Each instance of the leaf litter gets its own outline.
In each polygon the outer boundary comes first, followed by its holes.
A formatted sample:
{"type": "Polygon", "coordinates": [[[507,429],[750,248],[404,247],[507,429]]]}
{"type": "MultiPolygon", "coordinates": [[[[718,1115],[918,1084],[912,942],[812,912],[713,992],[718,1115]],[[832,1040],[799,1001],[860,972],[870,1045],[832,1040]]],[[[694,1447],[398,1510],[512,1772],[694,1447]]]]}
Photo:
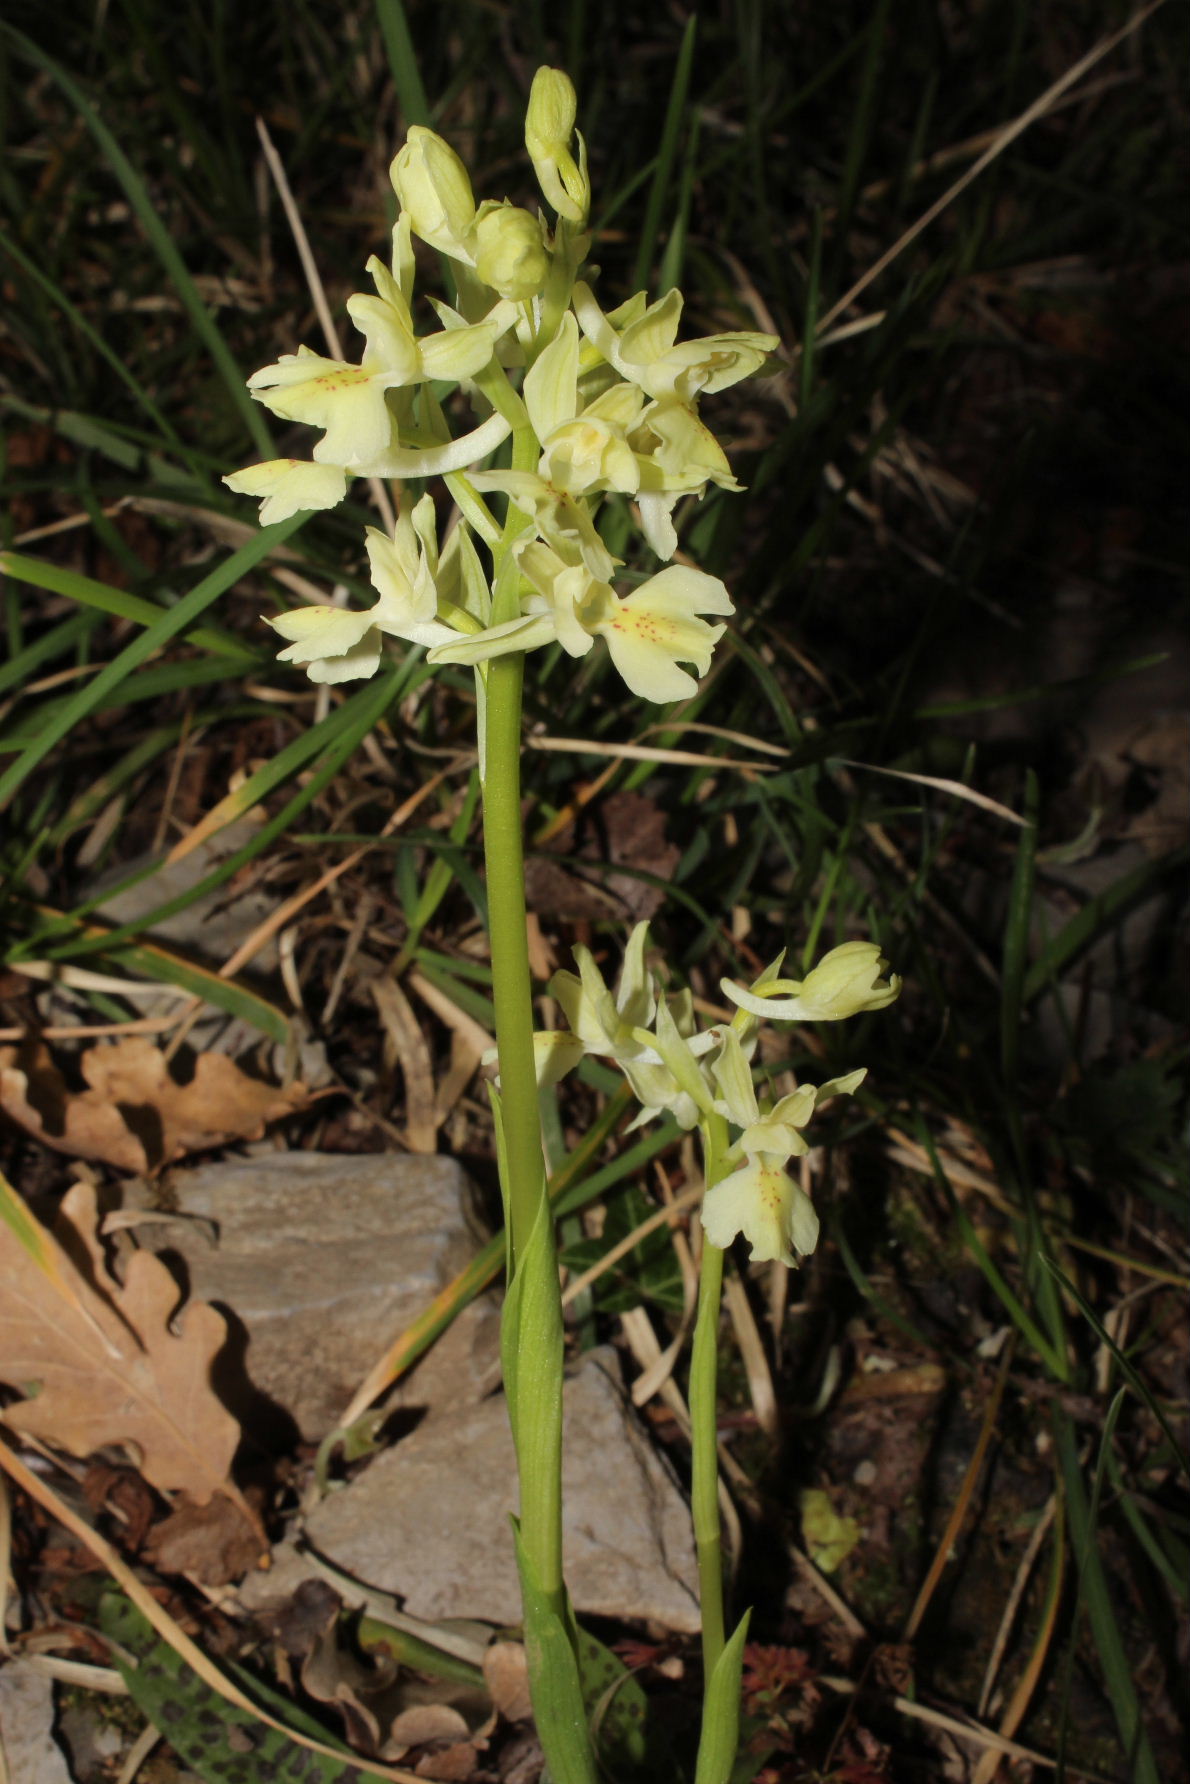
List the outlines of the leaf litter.
{"type": "Polygon", "coordinates": [[[240,1426],[218,1399],[211,1384],[211,1367],[226,1338],[226,1321],[211,1305],[193,1301],[178,1314],[179,1289],[165,1265],[150,1251],[134,1250],[120,1279],[111,1271],[99,1239],[95,1188],[84,1181],[68,1190],[46,1245],[55,1265],[51,1272],[34,1261],[9,1222],[0,1222],[0,1378],[25,1395],[0,1414],[12,1430],[60,1447],[76,1457],[87,1457],[110,1445],[131,1449],[145,1478],[161,1492],[181,1492],[202,1506],[219,1493],[240,1500],[229,1471],[240,1437],[240,1426]]]}
{"type": "Polygon", "coordinates": [[[198,1054],[191,1081],[181,1084],[172,1073],[166,1055],[145,1037],[137,1036],[84,1050],[77,1059],[86,1089],[72,1089],[61,1067],[40,1040],[0,1048],[0,1109],[28,1133],[56,1151],[142,1175],[155,1174],[184,1155],[239,1140],[259,1140],[268,1124],[305,1108],[311,1095],[300,1081],[281,1089],[252,1077],[227,1055],[210,1052],[198,1054]]]}

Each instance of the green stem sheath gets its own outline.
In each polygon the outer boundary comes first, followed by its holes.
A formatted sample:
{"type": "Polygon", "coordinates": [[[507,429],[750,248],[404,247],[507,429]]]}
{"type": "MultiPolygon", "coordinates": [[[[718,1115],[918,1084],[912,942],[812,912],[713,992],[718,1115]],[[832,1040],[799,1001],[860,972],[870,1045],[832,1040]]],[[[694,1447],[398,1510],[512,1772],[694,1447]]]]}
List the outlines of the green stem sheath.
{"type": "MultiPolygon", "coordinates": [[[[533,1317],[518,1324],[514,1424],[518,1450],[522,1542],[542,1595],[560,1616],[564,1609],[561,1507],[562,1380],[562,1313],[555,1248],[529,1244],[538,1222],[550,1219],[533,1046],[532,986],[528,955],[520,785],[523,654],[516,653],[490,662],[484,671],[486,716],[483,776],[484,838],[497,1050],[499,1058],[503,1169],[510,1287],[528,1261],[533,1280],[520,1281],[517,1306],[532,1302],[533,1317]]],[[[511,546],[528,519],[510,505],[500,542],[494,550],[493,623],[505,617],[504,605],[516,612],[519,577],[511,546]]],[[[513,459],[519,469],[535,461],[538,446],[530,427],[514,432],[513,459]]]]}
{"type": "MultiPolygon", "coordinates": [[[[517,653],[490,663],[487,674],[487,724],[484,787],[484,834],[505,1177],[504,1188],[511,1282],[522,1265],[536,1221],[549,1215],[532,1037],[531,978],[528,957],[520,800],[521,696],[524,657],[517,653]]],[[[541,1298],[557,1297],[556,1321],[559,1341],[557,1357],[522,1358],[526,1367],[518,1369],[518,1397],[532,1396],[533,1404],[518,1404],[517,1426],[537,1433],[536,1464],[520,1468],[522,1537],[544,1594],[560,1609],[562,1604],[562,1554],[559,1477],[561,1452],[561,1307],[556,1263],[551,1261],[548,1278],[536,1286],[541,1298]]]]}
{"type": "Polygon", "coordinates": [[[510,1249],[514,1269],[544,1196],[544,1169],[532,1039],[531,982],[526,933],[520,788],[522,654],[515,653],[490,663],[487,676],[487,756],[483,790],[485,855],[487,874],[495,1020],[499,1057],[503,1130],[509,1164],[508,1211],[510,1249]]]}

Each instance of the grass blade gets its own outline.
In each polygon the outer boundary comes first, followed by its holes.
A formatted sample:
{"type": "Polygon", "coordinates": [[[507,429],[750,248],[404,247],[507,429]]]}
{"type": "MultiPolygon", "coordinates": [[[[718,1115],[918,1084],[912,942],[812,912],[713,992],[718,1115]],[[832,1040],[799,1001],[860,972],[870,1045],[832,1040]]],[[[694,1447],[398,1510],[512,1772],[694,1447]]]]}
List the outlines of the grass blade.
{"type": "Polygon", "coordinates": [[[91,712],[155,651],[180,634],[244,573],[256,565],[309,518],[304,512],[264,529],[208,575],[171,609],[159,616],[59,712],[0,779],[0,810],[37,767],[85,715],[91,712]]]}
{"type": "Polygon", "coordinates": [[[256,447],[266,460],[274,455],[272,442],[260,408],[249,395],[244,377],[203,300],[170,235],[157,214],[144,183],[92,103],[66,69],[17,28],[5,23],[1,28],[19,54],[50,76],[62,89],[95,138],[161,262],[193,324],[220,373],[256,447]]]}
{"type": "MultiPolygon", "coordinates": [[[[53,564],[9,551],[0,554],[0,571],[26,584],[67,596],[82,606],[123,618],[145,627],[151,626],[170,610],[144,598],[53,564]]],[[[203,626],[187,634],[183,641],[197,648],[241,659],[245,667],[262,661],[264,653],[218,627],[203,626]]]]}
{"type": "Polygon", "coordinates": [[[655,258],[662,217],[667,203],[668,190],[686,113],[694,43],[698,20],[696,11],[688,19],[676,60],[655,168],[647,202],[633,278],[633,291],[645,288],[655,258]]]}

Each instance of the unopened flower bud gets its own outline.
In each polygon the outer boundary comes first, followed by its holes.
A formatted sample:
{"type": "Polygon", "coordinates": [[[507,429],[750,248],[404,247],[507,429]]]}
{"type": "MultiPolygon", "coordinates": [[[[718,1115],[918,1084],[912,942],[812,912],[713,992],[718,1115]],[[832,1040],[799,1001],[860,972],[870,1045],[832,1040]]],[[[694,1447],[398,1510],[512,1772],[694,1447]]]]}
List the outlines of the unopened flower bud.
{"type": "Polygon", "coordinates": [[[879,944],[858,940],[842,944],[830,951],[802,982],[800,997],[810,1019],[841,1019],[865,1011],[883,1008],[895,999],[900,989],[900,979],[894,974],[887,981],[880,978],[889,963],[881,957],[879,944]]]}
{"type": "Polygon", "coordinates": [[[752,1014],[771,1020],[820,1021],[844,1019],[859,1013],[884,1008],[900,994],[901,979],[890,973],[886,981],[879,976],[888,969],[877,943],[856,940],[841,945],[830,951],[803,981],[774,978],[755,984],[750,990],[725,979],[719,984],[732,1003],[752,1014]]]}
{"type": "Polygon", "coordinates": [[[537,295],[543,288],[549,269],[549,259],[540,222],[526,210],[504,202],[481,210],[474,232],[475,267],[480,279],[503,297],[520,302],[537,295]]]}
{"type": "Polygon", "coordinates": [[[414,232],[440,251],[471,264],[473,257],[467,242],[475,221],[475,205],[467,169],[452,148],[434,132],[423,126],[412,126],[390,169],[390,177],[403,211],[408,214],[414,232]]]}
{"type": "Polygon", "coordinates": [[[533,81],[525,122],[525,141],[544,195],[560,216],[579,224],[585,223],[590,204],[590,186],[586,170],[585,147],[579,134],[579,161],[577,165],[569,147],[578,110],[574,87],[565,73],[556,69],[539,67],[533,81]]]}

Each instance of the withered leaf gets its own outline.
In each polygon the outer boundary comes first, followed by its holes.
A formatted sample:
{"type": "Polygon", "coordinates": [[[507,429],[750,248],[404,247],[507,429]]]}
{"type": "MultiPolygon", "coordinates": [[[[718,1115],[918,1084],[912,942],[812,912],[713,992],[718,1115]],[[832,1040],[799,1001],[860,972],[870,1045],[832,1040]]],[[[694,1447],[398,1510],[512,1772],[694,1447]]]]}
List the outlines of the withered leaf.
{"type": "Polygon", "coordinates": [[[130,1447],[145,1478],[161,1491],[183,1490],[201,1504],[219,1490],[239,1499],[228,1477],[240,1427],[216,1396],[210,1382],[211,1365],[227,1334],[223,1317],[207,1304],[193,1301],[174,1319],[180,1290],[164,1264],[150,1251],[136,1251],[121,1282],[110,1273],[98,1238],[95,1190],[89,1183],[77,1183],[63,1200],[55,1233],[43,1235],[54,1262],[53,1272],[38,1266],[7,1224],[0,1222],[0,1379],[29,1396],[0,1412],[10,1426],[83,1458],[110,1444],[130,1447]]]}
{"type": "Polygon", "coordinates": [[[494,1706],[506,1720],[513,1722],[530,1720],[532,1709],[529,1692],[527,1658],[524,1645],[519,1642],[497,1640],[490,1644],[483,1656],[483,1672],[494,1706]]]}
{"type": "Polygon", "coordinates": [[[145,1548],[146,1558],[161,1571],[187,1575],[204,1586],[214,1588],[239,1579],[261,1559],[262,1547],[259,1525],[247,1515],[243,1502],[219,1491],[201,1506],[185,1502],[154,1526],[145,1548]]]}
{"type": "Polygon", "coordinates": [[[163,1054],[145,1037],[131,1037],[82,1052],[78,1063],[88,1089],[72,1091],[43,1042],[0,1048],[0,1108],[34,1137],[61,1153],[103,1162],[137,1174],[151,1174],[186,1153],[237,1140],[259,1139],[267,1124],[307,1105],[308,1089],[300,1082],[281,1089],[248,1076],[229,1056],[213,1053],[199,1054],[191,1081],[183,1085],[174,1078],[163,1054]]]}

